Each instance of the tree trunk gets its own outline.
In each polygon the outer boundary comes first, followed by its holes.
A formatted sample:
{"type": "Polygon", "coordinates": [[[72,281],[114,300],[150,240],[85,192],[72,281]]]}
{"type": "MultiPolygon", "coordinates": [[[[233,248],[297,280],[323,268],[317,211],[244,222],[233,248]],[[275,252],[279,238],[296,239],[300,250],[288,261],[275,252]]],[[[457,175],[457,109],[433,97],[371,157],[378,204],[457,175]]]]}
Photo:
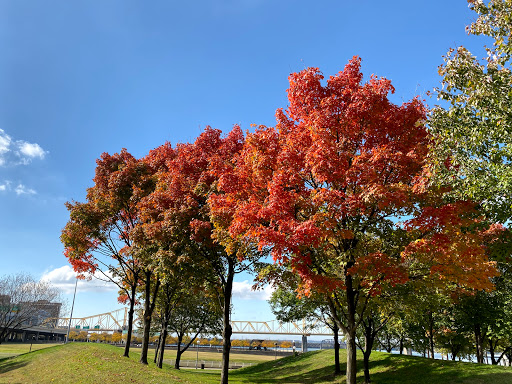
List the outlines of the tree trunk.
{"type": "Polygon", "coordinates": [[[160,281],[157,279],[154,285],[153,293],[151,289],[152,271],[144,271],[145,279],[145,290],[144,317],[143,321],[144,327],[140,363],[147,365],[148,363],[147,359],[148,353],[150,333],[151,319],[154,309],[156,301],[156,297],[159,289],[160,281]]]}
{"type": "Polygon", "coordinates": [[[339,327],[335,324],[333,328],[334,338],[334,344],[335,364],[335,375],[337,375],[341,374],[340,359],[340,353],[339,332],[339,327]]]}
{"type": "Polygon", "coordinates": [[[496,361],[498,365],[499,365],[503,358],[510,351],[511,347],[506,347],[508,348],[505,348],[496,361]]]}
{"type": "Polygon", "coordinates": [[[180,369],[179,367],[182,353],[184,353],[181,350],[181,346],[183,335],[182,333],[178,334],[177,352],[174,369],[180,369]]]}
{"type": "Polygon", "coordinates": [[[372,351],[367,349],[363,354],[364,374],[365,379],[365,383],[370,383],[371,381],[370,377],[369,360],[371,352],[372,351]]]}
{"type": "Polygon", "coordinates": [[[428,322],[429,330],[428,334],[429,344],[429,350],[430,358],[432,359],[436,358],[434,356],[434,337],[433,333],[434,323],[432,311],[428,313],[429,319],[429,324],[428,322]]]}
{"type": "Polygon", "coordinates": [[[347,361],[346,365],[347,369],[346,374],[346,384],[356,384],[357,367],[356,352],[356,322],[355,318],[356,312],[355,293],[354,295],[352,276],[347,273],[346,280],[347,318],[347,331],[345,335],[347,346],[347,361]]]}
{"type": "Polygon", "coordinates": [[[454,344],[453,341],[450,345],[451,358],[452,362],[453,360],[454,362],[461,349],[461,345],[459,344],[454,344]]]}
{"type": "Polygon", "coordinates": [[[404,341],[403,337],[400,337],[399,343],[400,355],[404,354],[403,353],[404,345],[404,341]]]}
{"type": "Polygon", "coordinates": [[[370,377],[369,360],[372,350],[375,338],[373,320],[369,319],[368,326],[365,326],[365,349],[363,353],[364,373],[365,383],[370,383],[371,381],[370,377]]]}
{"type": "Polygon", "coordinates": [[[157,362],[157,366],[158,368],[162,368],[165,349],[165,343],[167,336],[167,323],[163,328],[163,336],[161,332],[161,336],[162,338],[160,347],[157,362]]]}
{"type": "Polygon", "coordinates": [[[143,318],[143,330],[142,347],[141,352],[140,363],[148,365],[147,357],[149,342],[151,319],[150,310],[151,306],[150,299],[151,288],[150,281],[146,281],[145,290],[145,298],[143,318]]]}
{"type": "Polygon", "coordinates": [[[152,362],[157,363],[157,361],[158,353],[161,347],[162,341],[162,332],[160,332],[160,333],[157,344],[155,350],[154,361],[152,362]]]}
{"type": "Polygon", "coordinates": [[[228,261],[228,273],[226,279],[224,290],[223,327],[223,349],[221,373],[221,384],[228,384],[229,362],[231,343],[232,328],[230,322],[231,298],[233,285],[234,271],[234,261],[229,258],[228,261]]]}
{"type": "Polygon", "coordinates": [[[498,362],[495,358],[495,345],[496,347],[498,343],[494,344],[492,340],[489,340],[489,349],[491,357],[491,361],[492,365],[497,365],[498,363],[498,362]]]}
{"type": "Polygon", "coordinates": [[[356,354],[355,329],[352,334],[346,333],[345,335],[347,346],[346,352],[347,356],[346,384],[356,384],[357,365],[356,354]]]}
{"type": "Polygon", "coordinates": [[[392,346],[390,341],[388,339],[386,342],[385,349],[387,353],[391,353],[392,351],[392,347],[394,346],[392,346]]]}
{"type": "Polygon", "coordinates": [[[133,329],[134,306],[134,305],[136,290],[136,285],[131,286],[131,293],[129,310],[128,315],[128,327],[127,334],[126,343],[124,351],[124,357],[129,357],[129,353],[132,335],[133,329]]]}
{"type": "Polygon", "coordinates": [[[477,324],[474,327],[475,343],[476,347],[477,361],[479,363],[484,363],[484,359],[483,354],[484,353],[483,348],[483,338],[480,326],[481,325],[477,324]]]}
{"type": "Polygon", "coordinates": [[[507,357],[508,365],[509,367],[512,366],[512,350],[511,352],[510,350],[505,352],[505,356],[507,357]]]}

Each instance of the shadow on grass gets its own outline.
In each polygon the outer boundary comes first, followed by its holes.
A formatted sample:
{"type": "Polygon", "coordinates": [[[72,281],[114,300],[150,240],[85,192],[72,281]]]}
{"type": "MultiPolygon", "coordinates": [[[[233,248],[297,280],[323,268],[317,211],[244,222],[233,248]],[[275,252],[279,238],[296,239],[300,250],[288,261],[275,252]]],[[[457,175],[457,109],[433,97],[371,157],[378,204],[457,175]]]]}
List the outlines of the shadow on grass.
{"type": "MultiPolygon", "coordinates": [[[[315,359],[314,355],[321,353],[320,350],[301,355],[286,357],[279,360],[261,363],[256,366],[238,370],[230,374],[234,378],[236,375],[237,380],[244,381],[250,383],[294,383],[303,384],[316,383],[320,381],[333,381],[335,378],[333,365],[323,366],[316,369],[315,359]]],[[[341,370],[346,369],[345,364],[341,364],[341,370]]]]}
{"type": "Polygon", "coordinates": [[[512,383],[512,371],[508,372],[492,372],[496,367],[488,366],[472,363],[462,363],[447,361],[432,360],[419,357],[406,357],[391,356],[370,362],[370,373],[372,381],[376,383],[395,384],[405,384],[409,383],[420,384],[432,384],[436,383],[443,384],[505,384],[512,383]]]}
{"type": "Polygon", "coordinates": [[[0,359],[0,374],[7,373],[7,372],[21,368],[27,365],[27,362],[23,361],[15,361],[14,359],[10,358],[0,359]]]}

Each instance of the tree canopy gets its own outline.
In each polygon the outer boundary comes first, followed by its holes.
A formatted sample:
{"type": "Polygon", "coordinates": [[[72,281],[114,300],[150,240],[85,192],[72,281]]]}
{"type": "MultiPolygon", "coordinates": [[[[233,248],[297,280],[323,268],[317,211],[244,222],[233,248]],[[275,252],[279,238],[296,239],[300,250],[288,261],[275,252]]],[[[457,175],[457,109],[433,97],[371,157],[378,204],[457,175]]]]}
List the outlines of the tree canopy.
{"type": "Polygon", "coordinates": [[[511,69],[512,60],[512,3],[508,0],[491,0],[487,4],[480,0],[468,0],[471,9],[477,13],[478,17],[467,29],[468,34],[484,36],[492,42],[492,46],[485,47],[486,56],[478,58],[463,46],[450,49],[444,59],[444,64],[439,67],[439,73],[442,77],[442,86],[436,90],[438,99],[445,103],[433,109],[429,124],[431,130],[436,139],[434,148],[437,153],[435,173],[441,183],[454,185],[451,194],[457,197],[470,198],[482,204],[486,209],[487,213],[497,220],[505,223],[512,215],[512,170],[510,166],[512,158],[512,77],[511,69]]]}

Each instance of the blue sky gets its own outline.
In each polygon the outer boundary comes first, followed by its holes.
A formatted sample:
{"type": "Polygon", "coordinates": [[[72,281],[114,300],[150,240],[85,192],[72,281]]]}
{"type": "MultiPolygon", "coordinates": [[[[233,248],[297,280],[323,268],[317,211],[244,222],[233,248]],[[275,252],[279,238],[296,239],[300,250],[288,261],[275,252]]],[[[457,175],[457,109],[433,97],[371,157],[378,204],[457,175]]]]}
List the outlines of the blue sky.
{"type": "MultiPolygon", "coordinates": [[[[417,95],[434,104],[425,94],[439,83],[437,68],[448,48],[462,45],[475,50],[483,41],[465,34],[465,26],[475,18],[465,0],[393,1],[369,0],[321,0],[313,1],[291,0],[140,1],[126,0],[83,1],[75,0],[1,0],[0,5],[0,209],[0,275],[25,271],[37,278],[48,277],[66,292],[70,292],[74,282],[59,241],[60,232],[69,217],[63,203],[72,200],[83,201],[94,174],[95,160],[104,152],[114,153],[124,148],[139,158],[166,141],[173,143],[193,141],[207,124],[227,132],[236,123],[249,130],[251,123],[273,125],[275,109],[286,106],[287,76],[310,66],[319,67],[327,77],[340,71],[352,56],[360,55],[365,75],[375,74],[391,79],[397,91],[392,100],[399,104],[417,95]]],[[[250,294],[250,276],[240,276],[236,286],[234,320],[270,320],[272,316],[265,301],[269,291],[250,294]]],[[[91,283],[80,283],[74,315],[87,316],[119,308],[114,290],[91,283]]]]}

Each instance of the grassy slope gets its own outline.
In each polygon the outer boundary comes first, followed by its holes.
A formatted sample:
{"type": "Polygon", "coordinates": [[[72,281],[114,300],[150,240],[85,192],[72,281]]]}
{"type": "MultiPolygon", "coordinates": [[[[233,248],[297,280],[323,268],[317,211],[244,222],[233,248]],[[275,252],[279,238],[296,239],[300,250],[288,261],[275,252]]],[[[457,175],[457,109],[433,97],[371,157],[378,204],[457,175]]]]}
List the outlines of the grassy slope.
{"type": "Polygon", "coordinates": [[[31,350],[33,351],[46,348],[61,344],[52,344],[48,343],[40,344],[33,344],[32,346],[28,343],[2,343],[0,346],[0,359],[8,357],[15,356],[20,354],[29,352],[31,350]]]}
{"type": "MultiPolygon", "coordinates": [[[[134,353],[131,359],[122,358],[122,349],[106,345],[81,343],[53,347],[8,359],[0,360],[0,383],[41,383],[74,383],[81,384],[98,383],[102,384],[139,383],[215,383],[219,382],[219,371],[184,370],[176,371],[169,367],[159,371],[154,365],[143,366],[137,362],[138,356],[134,353]]],[[[376,352],[373,356],[372,369],[372,379],[375,384],[383,383],[446,384],[456,383],[473,384],[499,384],[512,383],[512,368],[485,366],[468,363],[455,363],[444,361],[434,361],[416,357],[391,355],[376,352]]],[[[266,362],[253,367],[230,372],[230,383],[344,383],[343,377],[333,378],[332,371],[333,351],[316,351],[304,355],[266,362]]],[[[358,380],[362,383],[362,371],[358,380]]]]}

